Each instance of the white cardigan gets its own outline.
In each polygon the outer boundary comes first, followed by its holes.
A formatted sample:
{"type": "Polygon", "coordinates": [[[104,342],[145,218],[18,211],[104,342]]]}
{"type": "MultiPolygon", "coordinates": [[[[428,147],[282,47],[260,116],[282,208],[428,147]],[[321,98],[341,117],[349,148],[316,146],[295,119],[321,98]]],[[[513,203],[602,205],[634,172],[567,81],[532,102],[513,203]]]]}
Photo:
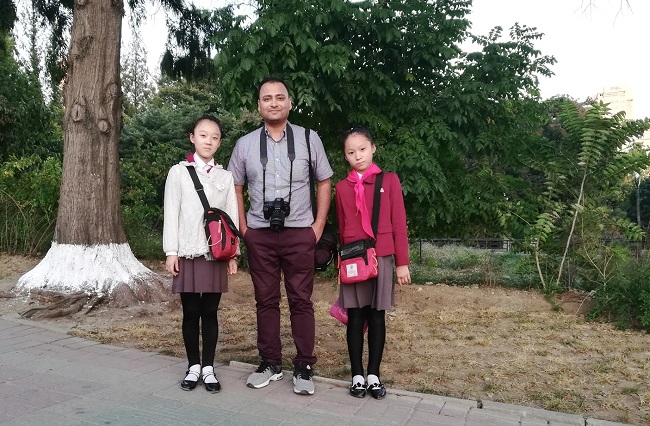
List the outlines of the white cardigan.
{"type": "Polygon", "coordinates": [[[208,173],[201,169],[196,167],[196,163],[182,161],[170,169],[165,183],[164,202],[163,248],[167,256],[172,255],[187,258],[192,258],[203,256],[212,261],[205,233],[204,222],[204,209],[186,166],[194,165],[210,206],[224,210],[239,228],[237,201],[232,174],[221,166],[217,165],[208,173]]]}

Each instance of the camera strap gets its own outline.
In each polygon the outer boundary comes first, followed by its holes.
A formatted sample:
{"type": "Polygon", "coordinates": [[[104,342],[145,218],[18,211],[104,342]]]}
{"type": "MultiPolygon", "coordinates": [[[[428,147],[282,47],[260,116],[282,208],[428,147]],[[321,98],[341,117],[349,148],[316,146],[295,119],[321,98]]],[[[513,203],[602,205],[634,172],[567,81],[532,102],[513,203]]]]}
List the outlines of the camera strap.
{"type": "MultiPolygon", "coordinates": [[[[295,159],[295,154],[294,135],[291,126],[288,122],[285,129],[286,133],[288,152],[288,157],[290,161],[290,184],[288,198],[288,203],[290,206],[292,190],[292,182],[293,162],[295,159]]],[[[265,193],[265,185],[266,167],[268,162],[267,147],[267,135],[265,126],[263,126],[260,133],[260,159],[263,170],[263,202],[266,202],[265,193]]]]}
{"type": "Polygon", "coordinates": [[[317,205],[316,196],[314,190],[314,179],[315,181],[314,173],[312,165],[311,151],[310,146],[310,129],[306,127],[305,132],[305,137],[307,145],[309,166],[309,175],[310,195],[310,199],[314,220],[316,220],[317,212],[317,205]]]}

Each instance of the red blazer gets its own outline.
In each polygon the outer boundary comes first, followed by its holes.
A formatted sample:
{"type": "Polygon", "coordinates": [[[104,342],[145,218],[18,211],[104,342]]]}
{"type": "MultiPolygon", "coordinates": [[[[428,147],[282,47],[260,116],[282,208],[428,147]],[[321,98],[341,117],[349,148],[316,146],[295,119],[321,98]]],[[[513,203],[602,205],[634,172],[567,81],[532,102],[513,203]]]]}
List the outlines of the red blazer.
{"type": "MultiPolygon", "coordinates": [[[[378,256],[394,255],[396,266],[409,265],[409,252],[405,208],[401,184],[398,176],[394,173],[384,172],[382,187],[383,191],[380,195],[380,210],[378,228],[375,247],[378,256]]],[[[336,184],[336,209],[339,229],[340,243],[345,244],[358,240],[371,238],[362,228],[360,215],[356,214],[354,183],[344,179],[336,184]]],[[[364,183],[364,194],[370,219],[372,216],[374,189],[377,175],[372,175],[364,183]]]]}

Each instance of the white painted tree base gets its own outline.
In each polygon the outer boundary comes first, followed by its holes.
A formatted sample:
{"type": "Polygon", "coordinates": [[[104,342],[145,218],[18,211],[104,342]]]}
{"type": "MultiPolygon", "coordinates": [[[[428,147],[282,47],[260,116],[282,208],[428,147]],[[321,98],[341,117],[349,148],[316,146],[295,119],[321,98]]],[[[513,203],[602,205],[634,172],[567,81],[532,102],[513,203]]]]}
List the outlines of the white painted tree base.
{"type": "Polygon", "coordinates": [[[89,246],[53,243],[46,255],[36,267],[25,274],[18,281],[16,289],[22,292],[36,289],[70,293],[82,292],[98,295],[111,295],[119,287],[125,284],[129,287],[138,286],[147,281],[159,281],[160,277],[142,264],[137,259],[133,254],[128,244],[113,244],[89,246]]]}

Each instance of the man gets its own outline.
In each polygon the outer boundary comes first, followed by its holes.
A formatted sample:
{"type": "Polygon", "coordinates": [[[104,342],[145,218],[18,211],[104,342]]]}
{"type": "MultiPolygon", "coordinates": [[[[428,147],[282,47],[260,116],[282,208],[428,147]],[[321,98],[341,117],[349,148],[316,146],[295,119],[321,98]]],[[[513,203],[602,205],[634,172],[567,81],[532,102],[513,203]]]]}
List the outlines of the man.
{"type": "Polygon", "coordinates": [[[271,381],[283,379],[280,328],[281,275],[283,276],[290,312],[292,335],[297,352],[293,362],[294,393],[308,395],[314,394],[313,376],[315,333],[314,309],[311,299],[314,280],[314,259],[315,247],[323,232],[331,199],[331,177],[333,172],[326,156],[321,139],[312,131],[309,140],[314,177],[317,184],[317,211],[315,219],[311,204],[309,178],[309,155],[304,128],[287,122],[292,103],[285,81],[270,76],[259,85],[258,108],[264,122],[264,126],[240,138],[233,151],[228,168],[233,174],[239,209],[240,230],[246,243],[249,265],[255,293],[258,333],[257,341],[258,351],[262,360],[257,370],[247,378],[247,387],[264,388],[271,381]],[[246,214],[244,208],[243,187],[247,181],[250,207],[246,214]]]}

